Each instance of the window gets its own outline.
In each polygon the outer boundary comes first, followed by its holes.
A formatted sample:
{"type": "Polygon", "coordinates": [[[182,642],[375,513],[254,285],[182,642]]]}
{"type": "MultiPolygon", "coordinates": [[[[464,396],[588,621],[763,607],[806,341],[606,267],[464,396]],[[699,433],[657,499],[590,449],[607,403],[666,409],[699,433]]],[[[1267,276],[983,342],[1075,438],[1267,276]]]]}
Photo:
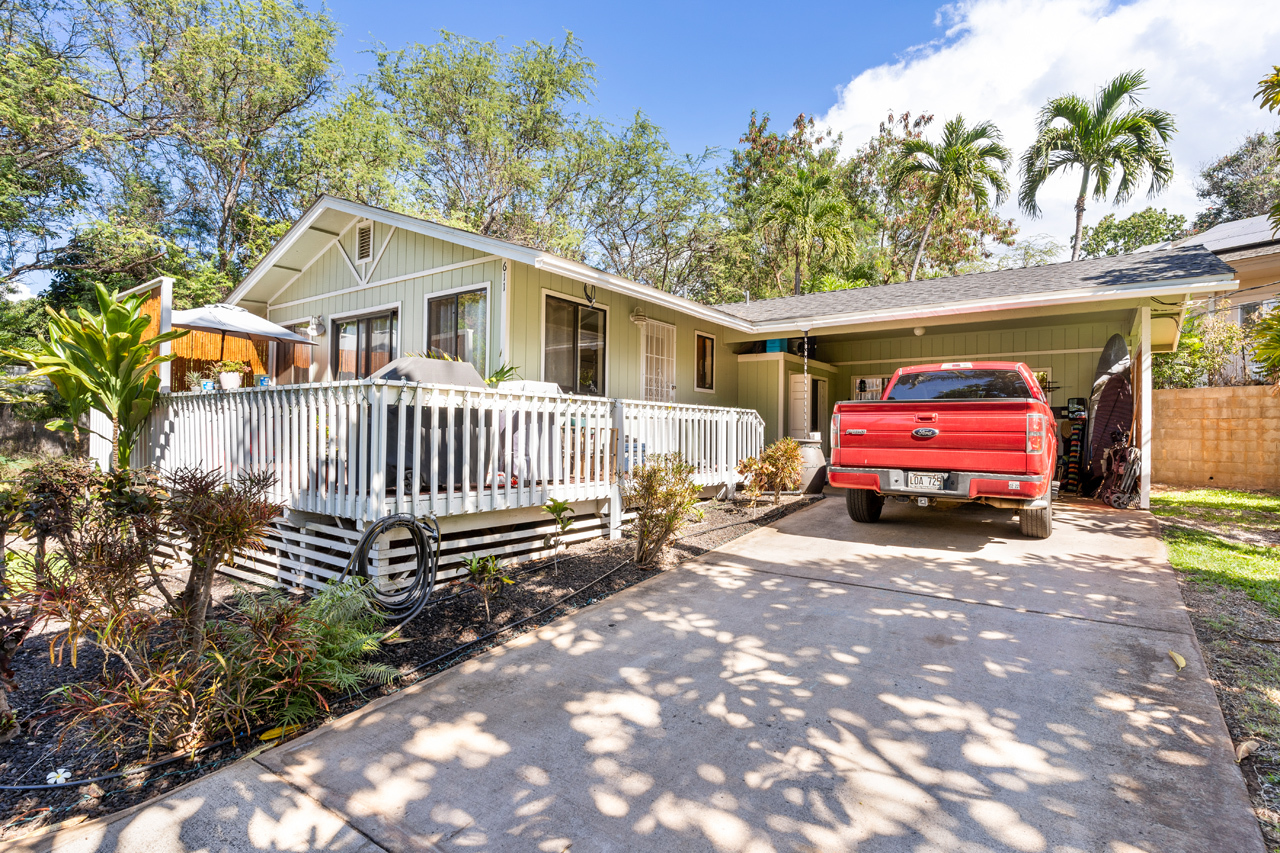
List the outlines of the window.
{"type": "Polygon", "coordinates": [[[486,290],[481,289],[427,299],[428,323],[427,348],[471,363],[482,376],[488,376],[487,364],[488,322],[486,290]]]}
{"type": "Polygon", "coordinates": [[[967,369],[963,370],[945,370],[903,374],[890,390],[887,400],[1004,399],[1033,399],[1032,393],[1018,371],[1000,370],[967,369]]]}
{"type": "Polygon", "coordinates": [[[714,391],[715,385],[715,337],[698,332],[695,338],[695,388],[700,391],[714,391]]]}
{"type": "MultiPolygon", "coordinates": [[[[276,358],[274,376],[275,383],[279,385],[301,384],[310,383],[310,369],[312,361],[312,346],[281,341],[276,344],[276,358]]],[[[305,337],[307,333],[308,323],[287,327],[292,331],[305,337]]]]}
{"type": "Polygon", "coordinates": [[[544,380],[557,383],[564,392],[602,396],[604,392],[605,312],[601,309],[547,295],[545,307],[544,350],[544,380]]]}
{"type": "Polygon", "coordinates": [[[397,311],[335,320],[333,324],[334,375],[337,380],[363,379],[383,367],[396,357],[398,346],[397,311]]]}
{"type": "Polygon", "coordinates": [[[372,244],[373,242],[373,227],[371,222],[357,226],[357,255],[356,262],[359,263],[371,261],[373,252],[372,244]]]}
{"type": "Polygon", "coordinates": [[[853,377],[851,383],[851,400],[879,400],[891,377],[885,376],[877,376],[873,377],[853,377]]]}

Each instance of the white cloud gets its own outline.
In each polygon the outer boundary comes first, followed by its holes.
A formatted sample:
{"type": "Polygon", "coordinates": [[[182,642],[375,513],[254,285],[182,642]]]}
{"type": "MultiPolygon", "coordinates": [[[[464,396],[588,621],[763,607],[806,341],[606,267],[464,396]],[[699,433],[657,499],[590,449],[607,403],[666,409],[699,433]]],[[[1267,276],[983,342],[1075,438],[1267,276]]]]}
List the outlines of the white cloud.
{"type": "Polygon", "coordinates": [[[10,283],[12,289],[5,292],[4,295],[9,301],[19,301],[34,296],[35,293],[28,284],[21,281],[15,281],[10,283]]]}
{"type": "MultiPolygon", "coordinates": [[[[1149,85],[1142,103],[1174,113],[1179,130],[1171,146],[1177,174],[1169,188],[1152,202],[1144,192],[1116,210],[1120,216],[1153,204],[1192,218],[1202,206],[1195,195],[1195,179],[1202,165],[1230,151],[1248,133],[1278,125],[1275,115],[1262,112],[1253,98],[1258,80],[1280,61],[1280,18],[1272,0],[1139,0],[1121,6],[1093,0],[978,0],[940,9],[935,22],[941,34],[932,42],[907,48],[898,62],[866,69],[838,90],[838,101],[820,121],[843,133],[849,150],[873,136],[888,110],[935,113],[934,134],[946,119],[960,112],[971,122],[990,118],[1000,127],[1016,158],[1032,143],[1036,112],[1048,98],[1070,91],[1091,98],[1096,88],[1124,70],[1145,69],[1149,85]]],[[[1018,218],[1024,236],[1046,231],[1066,243],[1074,226],[1074,202],[1080,174],[1055,176],[1041,193],[1042,219],[1032,222],[1009,201],[1002,213],[1018,218]]],[[[1113,207],[1090,201],[1085,222],[1092,225],[1113,207]]]]}

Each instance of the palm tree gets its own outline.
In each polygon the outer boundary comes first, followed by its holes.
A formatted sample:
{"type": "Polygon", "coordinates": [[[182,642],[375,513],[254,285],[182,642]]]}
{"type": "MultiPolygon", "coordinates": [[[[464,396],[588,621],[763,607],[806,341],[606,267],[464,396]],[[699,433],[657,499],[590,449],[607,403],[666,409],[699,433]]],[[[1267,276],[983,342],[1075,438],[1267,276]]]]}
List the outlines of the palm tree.
{"type": "MultiPolygon", "coordinates": [[[[1280,65],[1273,66],[1273,73],[1260,81],[1258,90],[1254,97],[1261,99],[1261,107],[1268,110],[1280,112],[1280,65]]],[[[1280,200],[1277,200],[1269,210],[1269,223],[1273,229],[1273,236],[1280,231],[1280,200]]]]}
{"type": "Polygon", "coordinates": [[[844,198],[834,190],[831,176],[801,167],[794,174],[783,177],[765,201],[760,220],[762,225],[778,225],[785,243],[790,243],[795,254],[794,293],[799,296],[802,291],[802,270],[806,264],[811,266],[816,252],[846,261],[855,253],[855,244],[850,208],[844,198]]]}
{"type": "Polygon", "coordinates": [[[924,185],[929,212],[908,280],[914,281],[934,222],[944,210],[954,210],[969,200],[982,213],[994,204],[998,206],[1008,194],[1009,187],[1005,174],[1012,158],[1010,151],[1003,145],[1001,132],[989,120],[968,128],[962,115],[958,115],[945,124],[941,141],[935,144],[923,138],[910,138],[903,141],[891,172],[890,187],[898,194],[909,180],[919,179],[924,185]]]}
{"type": "Polygon", "coordinates": [[[1104,202],[1111,193],[1113,205],[1125,202],[1133,195],[1146,171],[1151,174],[1148,196],[1159,194],[1173,177],[1172,157],[1166,146],[1176,128],[1172,114],[1159,110],[1139,108],[1137,95],[1147,87],[1143,71],[1123,73],[1106,84],[1091,103],[1073,93],[1050,99],[1038,116],[1036,141],[1022,158],[1023,181],[1019,199],[1021,209],[1033,218],[1041,215],[1036,196],[1047,179],[1056,172],[1078,167],[1083,171],[1076,206],[1076,218],[1071,261],[1079,259],[1085,204],[1092,180],[1093,199],[1104,202]]]}

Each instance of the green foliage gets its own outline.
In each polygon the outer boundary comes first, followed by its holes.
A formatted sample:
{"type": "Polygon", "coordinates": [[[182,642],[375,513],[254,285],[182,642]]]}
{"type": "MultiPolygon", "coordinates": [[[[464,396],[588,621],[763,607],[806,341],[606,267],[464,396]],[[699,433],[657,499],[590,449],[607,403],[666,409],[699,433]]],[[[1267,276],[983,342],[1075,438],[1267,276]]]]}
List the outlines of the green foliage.
{"type": "Polygon", "coordinates": [[[1175,239],[1186,233],[1186,217],[1179,214],[1169,214],[1166,210],[1149,207],[1118,221],[1113,213],[1108,213],[1093,227],[1083,226],[1081,236],[1082,242],[1081,257],[1091,258],[1132,253],[1141,247],[1175,239]]]}
{"type": "Polygon", "coordinates": [[[1076,204],[1076,224],[1072,247],[1072,261],[1079,259],[1082,248],[1082,232],[1086,198],[1122,204],[1134,195],[1146,175],[1150,174],[1149,197],[1161,192],[1173,177],[1173,161],[1167,145],[1176,129],[1173,116],[1165,111],[1138,107],[1138,95],[1147,87],[1143,71],[1121,73],[1102,87],[1091,102],[1073,93],[1051,98],[1038,115],[1036,142],[1024,153],[1021,163],[1023,178],[1019,196],[1020,208],[1030,216],[1039,217],[1038,193],[1049,178],[1061,171],[1081,170],[1081,182],[1076,204]]]}
{"type": "Polygon", "coordinates": [[[217,363],[215,369],[220,373],[241,373],[250,369],[250,363],[236,360],[224,360],[217,363]]]}
{"type": "Polygon", "coordinates": [[[694,469],[677,453],[651,455],[643,465],[637,467],[630,478],[624,481],[624,497],[628,505],[636,508],[636,517],[634,529],[636,538],[635,561],[638,566],[648,566],[658,557],[667,541],[691,519],[699,516],[695,505],[701,489],[692,479],[694,469]]]}
{"type": "Polygon", "coordinates": [[[1194,220],[1194,231],[1202,231],[1221,223],[1266,214],[1273,203],[1280,201],[1280,140],[1274,132],[1258,132],[1247,136],[1234,150],[1202,168],[1196,187],[1197,197],[1208,206],[1194,220]]]}
{"type": "Polygon", "coordinates": [[[789,437],[785,437],[766,447],[759,456],[745,459],[739,463],[738,473],[747,478],[744,487],[753,502],[765,491],[773,493],[773,503],[778,504],[782,492],[798,488],[802,481],[802,460],[799,442],[789,437]]]}
{"type": "Polygon", "coordinates": [[[815,258],[827,257],[844,262],[851,260],[856,251],[850,207],[836,190],[831,175],[800,168],[794,174],[786,173],[771,187],[762,207],[759,221],[762,226],[776,226],[785,249],[794,258],[793,295],[801,295],[804,269],[813,269],[815,258]]]}
{"type": "Polygon", "coordinates": [[[181,337],[188,332],[178,329],[143,340],[151,318],[143,314],[144,296],[136,295],[120,299],[95,284],[99,313],[77,308],[75,319],[66,312],[49,311],[48,338],[41,337],[33,350],[10,350],[4,355],[32,366],[31,377],[47,377],[71,409],[69,420],[50,422],[50,428],[75,431],[79,417],[91,408],[101,412],[112,421],[111,458],[113,467],[128,468],[132,449],[152,407],[160,382],[156,366],[175,357],[158,355],[158,345],[181,337]]]}
{"type": "MultiPolygon", "coordinates": [[[[1273,66],[1273,73],[1263,78],[1259,83],[1259,87],[1255,96],[1261,100],[1261,108],[1275,112],[1280,112],[1280,66],[1273,66]]],[[[1274,232],[1280,232],[1280,193],[1276,193],[1269,211],[1269,220],[1274,232]]]]}
{"type": "Polygon", "coordinates": [[[1170,527],[1163,533],[1170,560],[1175,569],[1187,573],[1193,581],[1215,583],[1244,590],[1249,597],[1263,604],[1276,615],[1280,616],[1280,558],[1273,547],[1255,546],[1226,540],[1209,533],[1181,527],[1170,527]]]}
{"type": "Polygon", "coordinates": [[[1005,174],[1011,159],[1010,151],[1003,145],[1001,132],[988,120],[968,128],[963,117],[958,115],[946,123],[941,140],[935,144],[919,137],[903,140],[890,175],[890,189],[898,194],[913,178],[923,185],[925,202],[929,212],[908,280],[915,280],[933,224],[940,213],[957,209],[970,203],[977,212],[984,213],[1002,203],[1009,189],[1005,174]]]}
{"type": "Polygon", "coordinates": [[[1241,327],[1226,315],[1227,302],[1219,302],[1218,309],[1203,315],[1185,317],[1177,349],[1172,353],[1153,353],[1153,384],[1158,388],[1184,388],[1235,384],[1244,378],[1235,375],[1234,369],[1244,350],[1245,335],[1241,327]]]}
{"type": "Polygon", "coordinates": [[[515,366],[504,363],[495,369],[485,380],[487,385],[491,387],[496,387],[501,382],[519,379],[518,370],[515,366]]]}
{"type": "Polygon", "coordinates": [[[491,617],[490,599],[500,595],[504,585],[515,583],[505,572],[507,567],[504,561],[496,555],[478,555],[474,554],[465,558],[463,565],[467,573],[465,584],[480,593],[484,604],[487,622],[491,617]]]}
{"type": "Polygon", "coordinates": [[[1064,247],[1046,233],[1019,241],[1010,251],[1002,254],[997,263],[997,269],[1029,268],[1054,263],[1064,247]]]}
{"type": "Polygon", "coordinates": [[[1280,382],[1280,311],[1274,308],[1259,316],[1255,316],[1245,335],[1255,364],[1261,377],[1273,382],[1280,382]]]}
{"type": "Polygon", "coordinates": [[[1152,493],[1150,501],[1153,508],[1169,509],[1173,514],[1186,508],[1219,509],[1273,513],[1280,522],[1280,496],[1261,493],[1226,489],[1191,489],[1152,493]]]}
{"type": "Polygon", "coordinates": [[[563,537],[572,527],[574,523],[573,517],[575,512],[569,505],[568,500],[550,498],[547,504],[542,509],[552,516],[556,524],[556,531],[548,536],[549,543],[553,548],[553,555],[558,566],[558,553],[563,541],[563,537]]]}

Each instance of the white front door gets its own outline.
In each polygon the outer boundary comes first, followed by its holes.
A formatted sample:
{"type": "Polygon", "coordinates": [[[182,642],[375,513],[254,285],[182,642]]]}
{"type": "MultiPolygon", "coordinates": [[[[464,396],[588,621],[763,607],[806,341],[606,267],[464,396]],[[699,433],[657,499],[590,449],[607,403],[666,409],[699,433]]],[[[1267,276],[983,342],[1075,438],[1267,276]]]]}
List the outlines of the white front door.
{"type": "Polygon", "coordinates": [[[821,432],[826,418],[827,406],[827,381],[810,375],[806,386],[806,376],[802,373],[790,375],[790,386],[788,422],[788,436],[799,439],[806,438],[810,432],[821,432]],[[806,401],[806,389],[809,394],[806,401]]]}
{"type": "Polygon", "coordinates": [[[676,330],[674,326],[649,320],[644,326],[643,373],[642,377],[646,402],[673,402],[675,395],[675,356],[676,330]]]}

